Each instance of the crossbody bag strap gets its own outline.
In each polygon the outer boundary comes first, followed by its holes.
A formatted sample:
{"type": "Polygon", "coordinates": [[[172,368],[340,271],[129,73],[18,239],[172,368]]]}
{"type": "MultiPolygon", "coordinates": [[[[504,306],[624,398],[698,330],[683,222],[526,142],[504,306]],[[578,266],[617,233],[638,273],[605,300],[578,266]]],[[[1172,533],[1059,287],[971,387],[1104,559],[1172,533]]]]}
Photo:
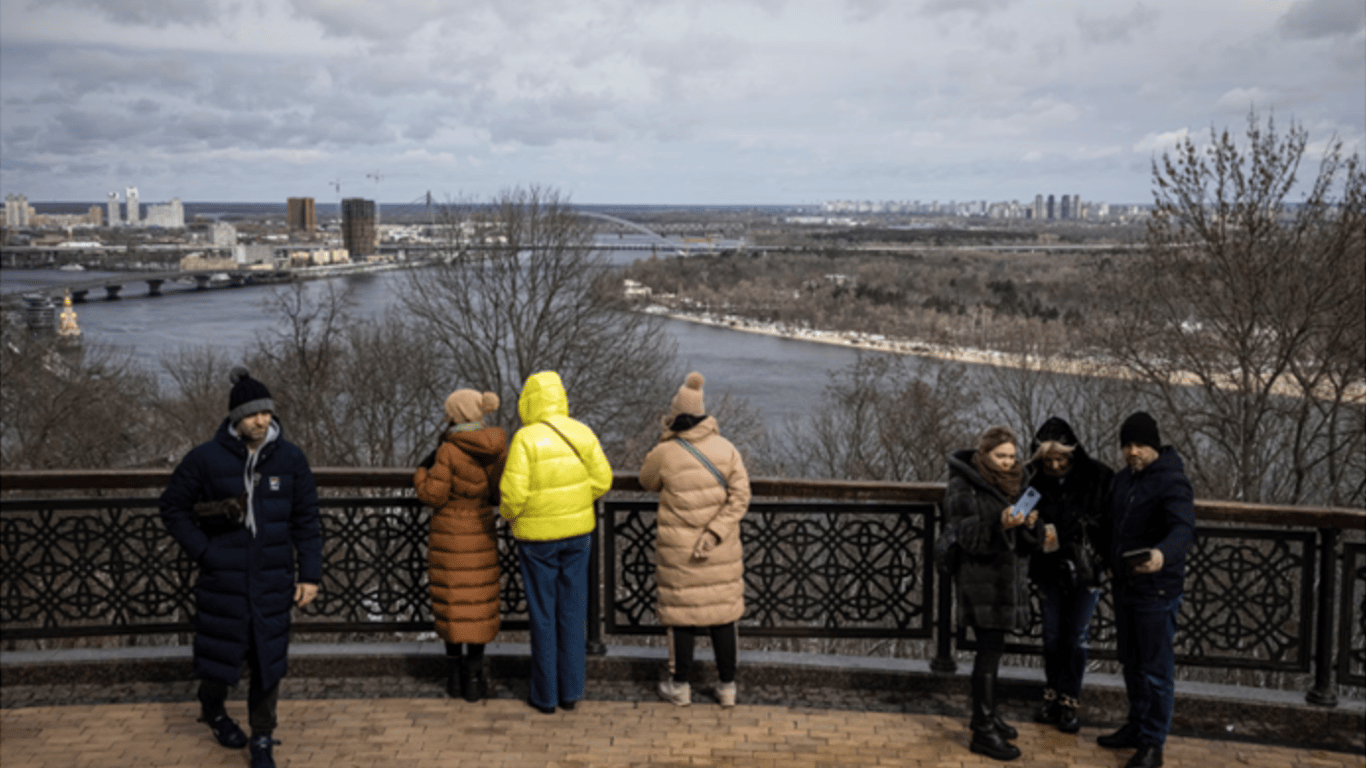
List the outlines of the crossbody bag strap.
{"type": "Polygon", "coordinates": [[[571,449],[577,458],[582,462],[584,461],[578,450],[562,431],[553,425],[550,421],[547,420],[541,423],[543,423],[549,427],[561,437],[571,449]]]}
{"type": "Polygon", "coordinates": [[[724,475],[720,472],[712,462],[687,440],[681,437],[675,436],[674,439],[697,459],[717,480],[724,488],[727,484],[724,475]]]}

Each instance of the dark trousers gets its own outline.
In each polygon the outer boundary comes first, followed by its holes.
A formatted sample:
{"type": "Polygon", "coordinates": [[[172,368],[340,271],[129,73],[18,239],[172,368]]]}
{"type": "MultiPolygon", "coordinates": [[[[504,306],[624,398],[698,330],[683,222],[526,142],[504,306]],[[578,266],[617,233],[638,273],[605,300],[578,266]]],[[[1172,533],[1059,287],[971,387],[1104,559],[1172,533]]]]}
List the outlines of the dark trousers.
{"type": "MultiPolygon", "coordinates": [[[[280,687],[279,683],[266,690],[261,690],[257,663],[253,657],[250,662],[251,670],[248,694],[248,720],[252,737],[271,736],[277,725],[277,709],[280,687]]],[[[230,685],[217,680],[201,679],[198,694],[202,715],[205,721],[210,721],[226,713],[226,701],[230,685]]]]}
{"type": "Polygon", "coordinates": [[[716,662],[719,680],[723,683],[735,682],[738,651],[738,630],[735,621],[727,624],[707,627],[668,627],[669,651],[669,666],[673,681],[686,683],[690,678],[691,667],[694,658],[695,636],[703,631],[709,633],[716,662]]]}
{"type": "Polygon", "coordinates": [[[1139,727],[1139,743],[1162,747],[1169,732],[1174,706],[1174,638],[1182,597],[1149,597],[1116,595],[1116,622],[1117,656],[1122,665],[1129,706],[1128,722],[1139,727]]]}
{"type": "Polygon", "coordinates": [[[1043,655],[1047,688],[1073,700],[1078,699],[1088,661],[1090,624],[1099,596],[1099,590],[1092,588],[1073,590],[1063,590],[1056,587],[1041,587],[1043,655]]]}
{"type": "Polygon", "coordinates": [[[978,643],[978,649],[974,655],[973,670],[973,677],[989,676],[994,679],[998,672],[1005,645],[1005,630],[995,629],[985,629],[974,627],[974,635],[978,643]]]}
{"type": "Polygon", "coordinates": [[[561,540],[518,542],[519,561],[526,595],[530,629],[531,663],[529,701],[540,709],[552,708],[559,704],[577,702],[583,698],[586,674],[587,606],[592,533],[561,540]]]}
{"type": "MultiPolygon", "coordinates": [[[[464,645],[463,657],[470,662],[477,662],[482,661],[484,655],[485,645],[481,644],[468,643],[464,645]]],[[[450,643],[445,643],[446,657],[453,659],[460,659],[462,656],[462,644],[458,643],[450,643]]]]}

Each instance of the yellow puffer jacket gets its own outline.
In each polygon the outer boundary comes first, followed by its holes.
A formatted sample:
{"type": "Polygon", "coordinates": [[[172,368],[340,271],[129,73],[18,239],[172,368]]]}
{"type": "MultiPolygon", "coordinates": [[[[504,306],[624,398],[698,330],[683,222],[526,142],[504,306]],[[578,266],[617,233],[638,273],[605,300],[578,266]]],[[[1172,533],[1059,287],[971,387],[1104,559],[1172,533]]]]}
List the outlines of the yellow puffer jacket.
{"type": "Polygon", "coordinates": [[[551,370],[529,376],[519,399],[519,415],[524,426],[516,433],[509,448],[509,456],[500,485],[502,500],[499,513],[510,522],[514,539],[532,541],[551,541],[574,537],[593,531],[595,524],[594,501],[612,487],[612,470],[596,436],[589,427],[568,416],[567,396],[558,374],[551,370]]]}

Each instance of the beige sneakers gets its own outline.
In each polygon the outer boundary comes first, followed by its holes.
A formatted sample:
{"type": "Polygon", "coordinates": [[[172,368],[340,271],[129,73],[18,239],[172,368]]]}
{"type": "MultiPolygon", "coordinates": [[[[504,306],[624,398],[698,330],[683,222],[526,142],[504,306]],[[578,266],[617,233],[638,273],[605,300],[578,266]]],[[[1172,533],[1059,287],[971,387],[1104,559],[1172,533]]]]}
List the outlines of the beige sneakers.
{"type": "Polygon", "coordinates": [[[722,707],[732,707],[736,706],[737,684],[733,681],[728,683],[719,683],[716,690],[719,702],[722,707]]]}
{"type": "Polygon", "coordinates": [[[659,683],[658,688],[659,695],[664,700],[679,706],[688,706],[691,702],[690,684],[686,682],[676,682],[671,678],[666,678],[659,683]]]}

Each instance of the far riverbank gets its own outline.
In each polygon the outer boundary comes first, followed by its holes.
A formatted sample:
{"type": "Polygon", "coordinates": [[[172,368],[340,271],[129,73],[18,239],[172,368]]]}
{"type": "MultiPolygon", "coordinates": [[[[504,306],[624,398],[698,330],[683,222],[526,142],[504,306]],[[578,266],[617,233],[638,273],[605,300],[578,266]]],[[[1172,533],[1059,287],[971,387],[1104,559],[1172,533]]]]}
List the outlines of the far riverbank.
{"type": "MultiPolygon", "coordinates": [[[[798,341],[805,341],[866,351],[906,355],[957,363],[1039,371],[1056,374],[1124,380],[1136,379],[1133,372],[1125,367],[1091,358],[1043,357],[1026,353],[1013,353],[969,347],[949,346],[912,339],[897,338],[859,332],[799,328],[777,323],[767,323],[736,315],[718,315],[707,312],[686,312],[660,305],[649,305],[642,311],[674,320],[798,341]]],[[[1290,397],[1304,396],[1303,390],[1282,379],[1274,390],[1275,394],[1290,397]]],[[[1351,403],[1366,403],[1366,381],[1349,388],[1346,398],[1351,403]]],[[[1175,382],[1196,387],[1200,382],[1194,373],[1183,372],[1175,374],[1175,382]]],[[[1236,383],[1229,381],[1220,384],[1221,388],[1232,389],[1236,383]]]]}

